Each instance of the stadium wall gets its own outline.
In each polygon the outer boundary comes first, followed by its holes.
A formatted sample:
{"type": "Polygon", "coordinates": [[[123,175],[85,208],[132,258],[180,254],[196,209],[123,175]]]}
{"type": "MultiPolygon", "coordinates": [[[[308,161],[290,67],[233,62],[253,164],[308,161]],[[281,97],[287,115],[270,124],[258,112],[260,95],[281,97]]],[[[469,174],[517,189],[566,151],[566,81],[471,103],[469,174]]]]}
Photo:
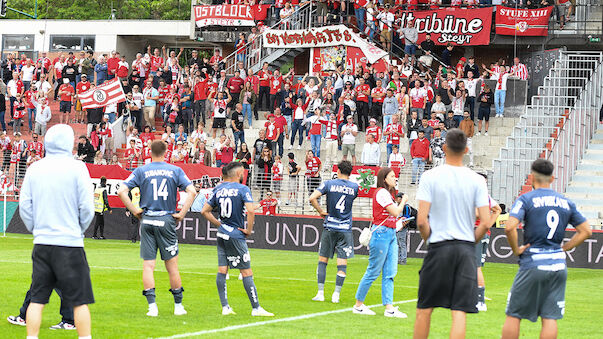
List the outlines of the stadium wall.
{"type": "MultiPolygon", "coordinates": [[[[317,252],[322,224],[322,219],[310,216],[272,216],[256,215],[254,233],[247,241],[250,248],[317,252]]],[[[217,229],[198,213],[189,212],[187,216],[177,227],[177,231],[180,243],[206,245],[215,245],[217,229]]],[[[567,262],[569,267],[603,269],[603,232],[596,232],[591,239],[586,240],[585,244],[567,253],[567,262]]],[[[488,262],[517,264],[517,262],[507,242],[503,229],[492,229],[491,239],[488,250],[487,257],[488,262]]],[[[131,219],[125,215],[125,209],[115,208],[112,213],[105,216],[105,238],[124,240],[129,239],[129,232],[131,225],[131,219]]],[[[417,230],[409,230],[408,249],[408,256],[412,258],[423,258],[426,254],[426,246],[417,230]]],[[[355,219],[353,225],[355,254],[368,255],[367,248],[359,245],[358,238],[362,229],[369,225],[370,220],[355,219]]],[[[14,213],[7,231],[13,233],[28,233],[18,213],[14,213]]],[[[86,237],[91,237],[93,229],[92,225],[85,233],[86,237]]],[[[573,235],[574,231],[566,231],[566,241],[573,235]]],[[[523,235],[520,229],[519,236],[521,242],[523,235]]]]}

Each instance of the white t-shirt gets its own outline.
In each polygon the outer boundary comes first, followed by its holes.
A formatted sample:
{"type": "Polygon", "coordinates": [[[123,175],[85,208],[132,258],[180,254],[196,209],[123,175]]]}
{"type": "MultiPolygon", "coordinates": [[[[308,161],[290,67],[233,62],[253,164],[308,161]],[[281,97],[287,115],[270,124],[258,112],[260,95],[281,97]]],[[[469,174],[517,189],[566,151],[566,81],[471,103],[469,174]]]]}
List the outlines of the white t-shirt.
{"type": "Polygon", "coordinates": [[[499,72],[496,76],[495,80],[497,81],[495,89],[498,90],[507,90],[507,81],[510,75],[509,73],[505,73],[501,75],[499,72]],[[502,75],[502,79],[501,77],[502,75]]]}
{"type": "Polygon", "coordinates": [[[138,108],[142,108],[142,101],[144,100],[144,96],[143,93],[139,92],[137,92],[132,94],[132,99],[135,104],[138,108]]]}
{"type": "Polygon", "coordinates": [[[475,242],[474,227],[476,216],[475,210],[480,207],[489,206],[487,185],[484,179],[472,170],[466,167],[459,167],[445,164],[427,171],[422,175],[417,194],[416,199],[430,203],[429,221],[431,232],[429,239],[430,244],[448,240],[461,240],[475,242]]]}
{"type": "Polygon", "coordinates": [[[309,85],[305,85],[305,87],[304,88],[307,93],[308,98],[314,92],[318,90],[318,86],[316,85],[315,85],[311,87],[309,85]]]}
{"type": "Polygon", "coordinates": [[[469,98],[470,97],[476,97],[476,90],[479,79],[469,79],[465,80],[465,88],[467,89],[469,98]]]}
{"type": "Polygon", "coordinates": [[[42,82],[38,81],[36,84],[36,85],[39,90],[40,91],[45,94],[46,93],[52,89],[52,85],[47,81],[42,82]]]}
{"type": "Polygon", "coordinates": [[[35,67],[33,65],[31,66],[24,65],[21,69],[23,76],[23,81],[27,81],[31,82],[33,78],[33,75],[35,71],[35,67]]]}
{"type": "Polygon", "coordinates": [[[356,140],[356,138],[353,134],[352,132],[358,132],[358,127],[354,124],[350,125],[346,124],[342,127],[342,132],[344,132],[342,139],[342,144],[355,144],[356,140]]]}
{"type": "Polygon", "coordinates": [[[7,85],[7,93],[9,97],[15,97],[17,93],[17,84],[15,80],[10,80],[7,85]]]}

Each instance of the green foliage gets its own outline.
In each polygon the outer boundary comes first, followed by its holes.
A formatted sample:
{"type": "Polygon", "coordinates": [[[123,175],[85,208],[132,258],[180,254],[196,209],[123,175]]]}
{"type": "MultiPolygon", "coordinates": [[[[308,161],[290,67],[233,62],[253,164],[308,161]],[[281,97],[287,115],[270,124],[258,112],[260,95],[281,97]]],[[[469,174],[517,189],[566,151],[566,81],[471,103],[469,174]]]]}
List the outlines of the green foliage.
{"type": "MultiPolygon", "coordinates": [[[[37,13],[39,19],[61,19],[84,20],[106,20],[111,18],[111,8],[115,9],[115,19],[141,19],[164,20],[186,20],[190,19],[190,2],[181,0],[51,0],[39,0],[37,13]]],[[[8,0],[8,6],[17,10],[34,15],[35,0],[8,0]]],[[[9,10],[6,17],[10,19],[23,19],[28,17],[9,10]]]]}

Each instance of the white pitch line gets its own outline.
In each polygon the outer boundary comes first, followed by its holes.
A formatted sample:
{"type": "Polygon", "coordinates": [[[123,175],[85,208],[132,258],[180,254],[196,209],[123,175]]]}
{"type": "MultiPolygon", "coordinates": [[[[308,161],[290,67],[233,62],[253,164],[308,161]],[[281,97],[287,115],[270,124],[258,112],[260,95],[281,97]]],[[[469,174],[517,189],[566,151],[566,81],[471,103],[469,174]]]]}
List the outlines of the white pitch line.
{"type": "MultiPolygon", "coordinates": [[[[257,280],[283,280],[290,281],[311,282],[315,283],[317,279],[305,279],[301,278],[281,277],[258,276],[253,277],[257,280]]],[[[99,266],[93,265],[89,265],[90,268],[99,269],[114,270],[137,271],[142,271],[142,268],[122,267],[99,266]]],[[[215,276],[216,273],[197,272],[185,271],[180,271],[181,274],[203,275],[206,276],[215,276]]],[[[33,263],[24,261],[4,260],[0,259],[0,263],[26,264],[30,265],[33,263]]],[[[418,289],[418,286],[402,285],[395,285],[395,287],[404,288],[414,289],[418,289]]],[[[359,282],[346,282],[347,285],[359,285],[359,282]]],[[[167,271],[162,269],[156,269],[155,272],[167,273],[167,271]]],[[[326,279],[325,283],[335,283],[335,281],[327,280],[326,279]]],[[[229,280],[236,280],[236,278],[233,278],[229,280]]]]}
{"type": "MultiPolygon", "coordinates": [[[[347,312],[351,312],[353,308],[342,309],[322,312],[314,313],[291,317],[251,323],[230,326],[222,328],[192,332],[157,338],[158,339],[170,339],[185,338],[195,336],[199,336],[207,334],[212,334],[222,332],[237,330],[245,328],[261,326],[284,322],[288,322],[307,319],[327,315],[347,312]]],[[[410,300],[398,301],[392,304],[403,304],[417,301],[417,299],[412,299],[410,300]]],[[[382,304],[367,306],[371,308],[382,306],[382,304]]]]}

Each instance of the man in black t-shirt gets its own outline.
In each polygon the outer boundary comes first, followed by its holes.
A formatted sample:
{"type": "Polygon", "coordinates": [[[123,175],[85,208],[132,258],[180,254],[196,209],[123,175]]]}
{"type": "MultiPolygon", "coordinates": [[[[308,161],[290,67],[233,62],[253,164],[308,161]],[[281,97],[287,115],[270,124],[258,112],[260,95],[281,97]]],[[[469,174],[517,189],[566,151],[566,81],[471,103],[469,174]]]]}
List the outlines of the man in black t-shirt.
{"type": "Polygon", "coordinates": [[[242,112],[242,104],[238,103],[235,107],[235,111],[232,113],[231,120],[231,125],[233,133],[235,146],[235,153],[238,152],[238,145],[244,143],[245,143],[244,128],[244,116],[242,112]]]}

